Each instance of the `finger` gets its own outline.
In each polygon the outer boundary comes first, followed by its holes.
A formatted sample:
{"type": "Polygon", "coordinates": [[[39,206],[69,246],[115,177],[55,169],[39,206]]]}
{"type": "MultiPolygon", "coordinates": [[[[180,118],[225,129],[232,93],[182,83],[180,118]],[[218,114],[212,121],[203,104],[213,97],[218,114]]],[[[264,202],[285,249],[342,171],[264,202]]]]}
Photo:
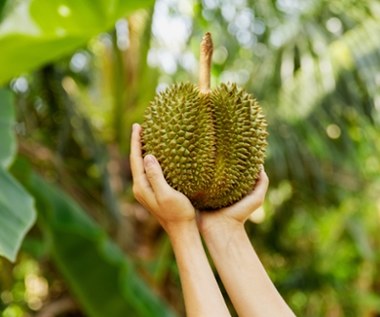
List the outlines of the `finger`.
{"type": "Polygon", "coordinates": [[[140,203],[145,201],[144,205],[153,206],[156,202],[155,197],[149,182],[145,173],[144,166],[144,162],[142,157],[141,138],[141,132],[142,130],[139,124],[135,123],[132,128],[131,145],[131,150],[130,159],[131,169],[133,180],[134,185],[133,186],[134,190],[133,191],[136,198],[140,203]]]}
{"type": "Polygon", "coordinates": [[[240,210],[247,210],[251,212],[255,210],[260,206],[261,206],[264,201],[265,195],[268,187],[269,181],[264,169],[262,169],[259,174],[259,177],[252,192],[246,196],[240,201],[236,204],[238,206],[240,210]]]}
{"type": "Polygon", "coordinates": [[[265,197],[268,188],[269,180],[267,175],[264,170],[263,168],[259,173],[259,177],[252,192],[246,196],[246,198],[252,201],[253,200],[260,202],[260,204],[262,203],[265,197]]]}
{"type": "Polygon", "coordinates": [[[262,168],[259,174],[259,177],[255,185],[255,187],[253,191],[253,194],[257,197],[262,197],[264,198],[268,188],[269,184],[269,179],[264,169],[265,168],[262,168]]]}
{"type": "Polygon", "coordinates": [[[147,203],[154,204],[156,200],[155,201],[155,197],[154,193],[145,173],[141,176],[135,177],[133,180],[133,192],[136,199],[141,203],[144,199],[147,203]]]}
{"type": "Polygon", "coordinates": [[[144,174],[144,165],[142,156],[141,141],[141,126],[136,123],[132,125],[131,147],[130,159],[131,169],[133,179],[136,179],[140,177],[144,174]]]}
{"type": "Polygon", "coordinates": [[[163,175],[161,167],[158,162],[156,158],[152,155],[151,156],[150,154],[145,156],[144,161],[144,165],[146,174],[149,182],[157,199],[161,198],[166,195],[171,188],[167,183],[163,175]]]}
{"type": "Polygon", "coordinates": [[[135,194],[135,197],[138,202],[146,209],[151,212],[155,210],[156,210],[158,205],[153,192],[151,189],[150,192],[145,192],[147,193],[142,194],[139,192],[135,194]]]}

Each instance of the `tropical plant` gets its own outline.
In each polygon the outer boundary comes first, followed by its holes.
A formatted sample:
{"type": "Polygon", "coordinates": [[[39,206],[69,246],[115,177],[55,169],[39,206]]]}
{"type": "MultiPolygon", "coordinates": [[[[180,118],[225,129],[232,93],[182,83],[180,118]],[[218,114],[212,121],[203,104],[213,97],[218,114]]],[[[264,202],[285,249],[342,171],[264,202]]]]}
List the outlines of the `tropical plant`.
{"type": "Polygon", "coordinates": [[[179,315],[183,314],[178,276],[169,244],[159,227],[131,197],[128,161],[130,126],[134,121],[141,121],[145,107],[157,91],[176,81],[196,81],[199,40],[205,31],[212,31],[215,46],[212,82],[234,81],[254,93],[263,107],[269,122],[269,150],[266,166],[271,182],[265,207],[266,217],[259,223],[246,225],[253,243],[275,283],[298,316],[376,316],[380,314],[380,239],[377,233],[380,222],[380,148],[379,141],[380,7],[377,1],[278,0],[274,1],[229,0],[179,1],[169,0],[139,1],[8,0],[0,2],[0,117],[0,254],[9,260],[0,259],[0,309],[5,317],[53,314],[84,316],[168,316],[174,314],[165,302],[169,302],[179,315]]]}
{"type": "MultiPolygon", "coordinates": [[[[105,166],[107,161],[103,143],[96,139],[88,119],[78,112],[62,84],[69,69],[67,64],[63,63],[61,68],[50,63],[60,57],[65,61],[65,55],[82,46],[92,37],[102,31],[106,32],[119,19],[141,7],[153,5],[150,1],[136,2],[107,2],[97,1],[78,4],[74,1],[43,2],[39,1],[17,2],[8,1],[2,7],[2,23],[0,27],[0,44],[3,48],[0,54],[2,69],[0,81],[4,84],[14,76],[43,66],[31,75],[19,77],[10,82],[10,86],[18,95],[18,119],[24,124],[23,131],[16,129],[19,133],[19,153],[28,159],[19,159],[12,165],[12,172],[7,171],[16,155],[16,139],[12,131],[15,121],[11,91],[2,90],[0,95],[1,107],[1,129],[3,142],[1,146],[0,254],[14,261],[22,239],[33,224],[38,212],[38,222],[25,243],[28,254],[32,254],[37,261],[52,261],[60,273],[86,315],[91,316],[123,316],[127,313],[134,316],[174,316],[173,312],[141,280],[133,263],[107,235],[107,221],[102,221],[103,229],[93,222],[72,199],[31,171],[31,164],[47,178],[64,184],[73,181],[72,177],[66,175],[66,165],[62,160],[74,157],[76,150],[85,145],[90,152],[77,160],[80,165],[88,167],[94,166],[95,174],[100,170],[102,180],[95,176],[95,187],[100,186],[110,214],[109,221],[114,221],[119,216],[105,166]],[[78,120],[80,127],[75,131],[71,130],[71,120],[78,120]],[[15,180],[12,174],[17,176],[29,193],[15,180]],[[77,147],[67,155],[68,146],[77,147]],[[28,242],[33,245],[29,250],[28,242]],[[61,128],[62,123],[68,125],[61,128]]],[[[24,307],[17,304],[17,293],[4,292],[3,316],[24,316],[26,312],[24,307]]],[[[32,298],[27,304],[33,309],[40,309],[41,301],[32,298]]],[[[34,281],[41,287],[47,280],[39,278],[34,281]]],[[[52,310],[54,306],[46,305],[44,313],[52,310]]],[[[74,196],[78,195],[74,187],[69,188],[74,196]]],[[[98,192],[98,188],[89,191],[98,192]]]]}

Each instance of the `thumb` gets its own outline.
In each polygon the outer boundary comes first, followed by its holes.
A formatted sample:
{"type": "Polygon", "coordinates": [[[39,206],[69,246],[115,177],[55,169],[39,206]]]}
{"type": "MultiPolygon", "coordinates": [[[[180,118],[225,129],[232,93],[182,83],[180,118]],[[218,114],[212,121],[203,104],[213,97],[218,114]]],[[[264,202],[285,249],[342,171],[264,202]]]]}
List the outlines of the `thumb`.
{"type": "Polygon", "coordinates": [[[156,158],[152,155],[149,154],[144,157],[144,166],[147,177],[150,184],[153,190],[156,195],[161,195],[169,186],[166,181],[163,175],[163,173],[160,165],[156,158]]]}

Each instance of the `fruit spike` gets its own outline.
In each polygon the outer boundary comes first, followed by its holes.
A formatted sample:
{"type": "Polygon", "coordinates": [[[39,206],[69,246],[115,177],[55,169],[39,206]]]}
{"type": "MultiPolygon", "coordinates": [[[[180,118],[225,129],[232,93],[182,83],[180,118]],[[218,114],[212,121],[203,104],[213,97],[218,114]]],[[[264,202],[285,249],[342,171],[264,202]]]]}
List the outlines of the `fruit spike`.
{"type": "Polygon", "coordinates": [[[191,201],[196,208],[203,210],[212,210],[227,206],[239,200],[254,188],[261,166],[264,162],[266,146],[266,122],[261,109],[254,97],[234,84],[222,84],[212,91],[210,87],[210,71],[213,46],[210,33],[206,33],[201,41],[200,58],[199,87],[191,83],[185,83],[175,84],[158,94],[146,109],[142,137],[144,151],[156,156],[162,167],[165,178],[171,186],[185,194],[191,201]]]}

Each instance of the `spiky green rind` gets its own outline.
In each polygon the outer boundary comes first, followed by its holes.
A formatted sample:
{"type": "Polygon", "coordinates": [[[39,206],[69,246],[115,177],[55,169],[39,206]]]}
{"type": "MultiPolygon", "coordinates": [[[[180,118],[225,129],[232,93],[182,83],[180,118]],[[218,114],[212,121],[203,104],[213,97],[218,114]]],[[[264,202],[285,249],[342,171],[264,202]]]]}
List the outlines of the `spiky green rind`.
{"type": "Polygon", "coordinates": [[[189,83],[172,86],[156,96],[147,109],[143,126],[143,148],[145,152],[155,155],[160,163],[167,182],[174,188],[180,191],[189,197],[194,197],[201,190],[207,187],[212,181],[212,172],[214,168],[214,132],[212,128],[212,116],[208,99],[200,93],[196,86],[189,83]]]}
{"type": "Polygon", "coordinates": [[[158,94],[147,109],[145,121],[143,125],[143,136],[144,150],[156,156],[162,167],[165,177],[169,184],[189,197],[195,207],[202,210],[211,210],[227,206],[239,200],[253,189],[261,166],[264,162],[266,143],[266,123],[260,107],[254,98],[249,94],[235,85],[222,85],[215,90],[208,94],[201,94],[196,86],[191,84],[180,84],[173,86],[162,93],[158,94]]]}
{"type": "Polygon", "coordinates": [[[214,117],[214,127],[216,156],[215,160],[213,181],[204,196],[206,199],[196,203],[203,209],[215,209],[230,205],[239,200],[253,189],[259,173],[261,166],[264,162],[267,136],[266,127],[266,123],[260,107],[256,100],[249,94],[242,89],[238,88],[235,84],[229,85],[223,84],[216,89],[210,95],[214,117]]]}

